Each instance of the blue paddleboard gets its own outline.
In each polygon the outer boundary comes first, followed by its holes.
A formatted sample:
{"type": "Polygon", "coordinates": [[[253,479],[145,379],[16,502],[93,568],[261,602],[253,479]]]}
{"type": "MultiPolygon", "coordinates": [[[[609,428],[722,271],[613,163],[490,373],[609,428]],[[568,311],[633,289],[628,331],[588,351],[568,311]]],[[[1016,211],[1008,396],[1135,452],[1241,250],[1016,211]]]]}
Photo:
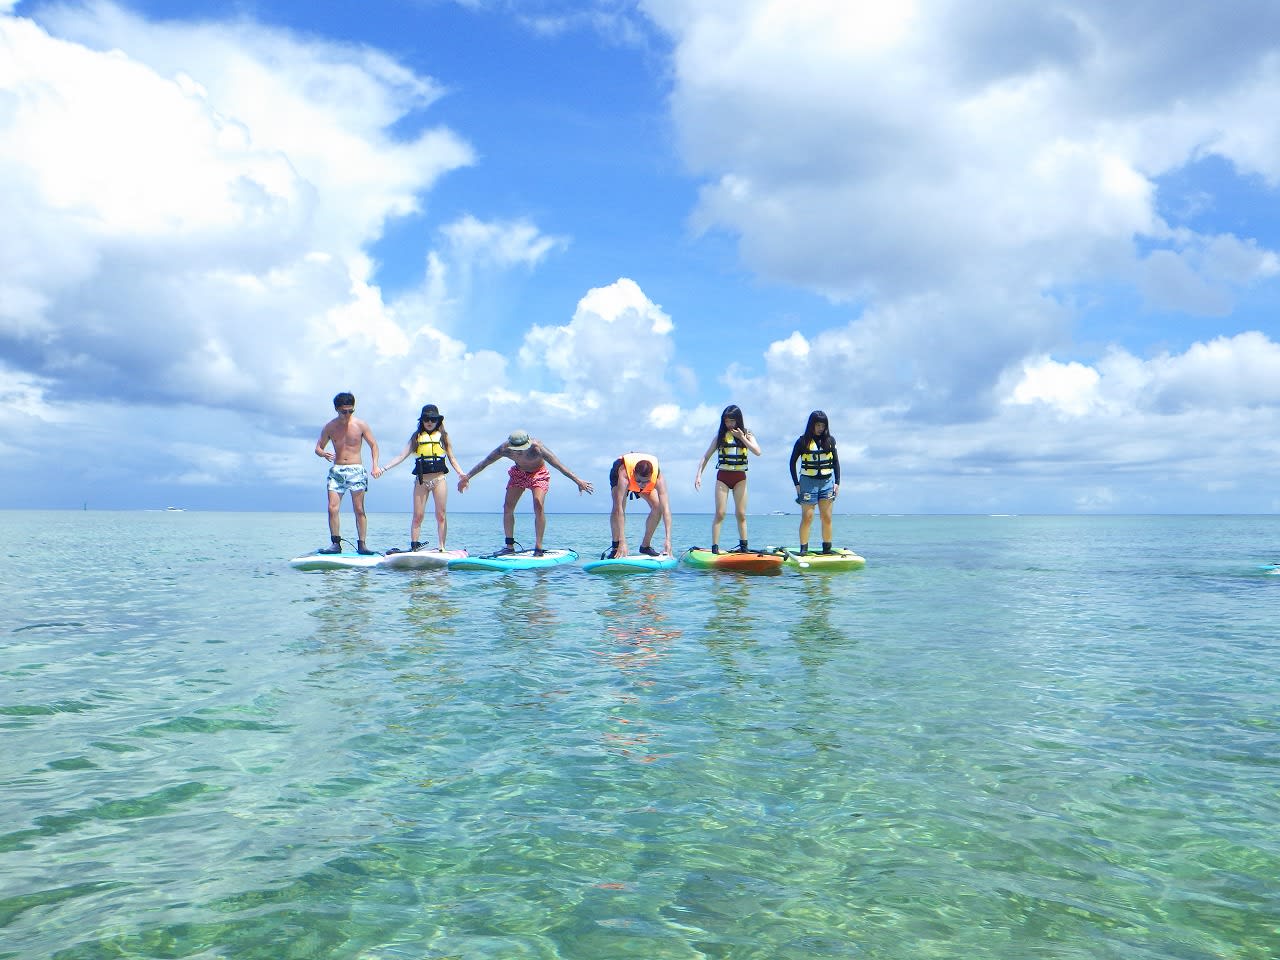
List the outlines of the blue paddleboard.
{"type": "Polygon", "coordinates": [[[484,556],[471,556],[448,561],[448,570],[510,571],[551,567],[573,562],[578,559],[578,553],[572,550],[548,549],[540,556],[535,556],[534,550],[525,550],[502,554],[495,554],[484,556]]]}
{"type": "Polygon", "coordinates": [[[589,561],[583,564],[583,571],[597,573],[635,573],[674,568],[677,564],[676,557],[666,554],[656,556],[648,555],[633,555],[617,558],[602,559],[589,561]]]}

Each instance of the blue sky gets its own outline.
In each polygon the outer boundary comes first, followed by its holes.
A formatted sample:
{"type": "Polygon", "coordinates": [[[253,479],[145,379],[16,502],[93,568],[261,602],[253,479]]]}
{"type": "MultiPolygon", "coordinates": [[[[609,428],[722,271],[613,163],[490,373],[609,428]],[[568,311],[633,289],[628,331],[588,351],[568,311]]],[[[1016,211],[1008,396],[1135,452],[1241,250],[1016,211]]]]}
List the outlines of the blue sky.
{"type": "MultiPolygon", "coordinates": [[[[0,390],[9,413],[0,453],[22,470],[6,501],[12,507],[322,509],[324,465],[311,450],[335,392],[352,389],[388,460],[401,448],[422,403],[441,405],[463,466],[473,465],[512,429],[525,427],[600,487],[619,452],[648,448],[664,459],[677,511],[709,511],[710,492],[692,490],[693,472],[725,404],[739,403],[766,453],[752,464],[752,510],[791,508],[785,457],[812,408],[828,412],[845,468],[840,511],[999,513],[1273,512],[1280,378],[1275,308],[1280,287],[1280,12],[1273,4],[1022,2],[806,0],[413,0],[355,3],[0,3],[0,390]]],[[[372,485],[373,510],[408,510],[410,476],[403,469],[372,485]]],[[[451,509],[496,510],[504,477],[491,469],[451,509]]],[[[562,482],[552,487],[552,510],[607,510],[607,497],[580,499],[562,482]]]]}

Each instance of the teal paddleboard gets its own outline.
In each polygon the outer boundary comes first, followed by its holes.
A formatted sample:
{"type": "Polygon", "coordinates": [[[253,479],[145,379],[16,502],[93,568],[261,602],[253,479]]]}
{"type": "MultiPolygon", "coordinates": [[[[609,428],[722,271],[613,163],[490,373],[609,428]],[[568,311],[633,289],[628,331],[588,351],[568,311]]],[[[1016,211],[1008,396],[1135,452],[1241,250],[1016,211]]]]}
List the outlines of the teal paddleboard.
{"type": "Polygon", "coordinates": [[[648,555],[634,555],[616,558],[610,558],[589,561],[583,564],[583,571],[597,573],[641,573],[674,568],[677,564],[677,559],[668,553],[656,556],[648,555]]]}
{"type": "Polygon", "coordinates": [[[535,555],[534,550],[525,550],[508,553],[482,556],[470,556],[449,561],[448,570],[511,571],[552,567],[576,561],[579,555],[574,550],[548,549],[540,556],[535,555]]]}

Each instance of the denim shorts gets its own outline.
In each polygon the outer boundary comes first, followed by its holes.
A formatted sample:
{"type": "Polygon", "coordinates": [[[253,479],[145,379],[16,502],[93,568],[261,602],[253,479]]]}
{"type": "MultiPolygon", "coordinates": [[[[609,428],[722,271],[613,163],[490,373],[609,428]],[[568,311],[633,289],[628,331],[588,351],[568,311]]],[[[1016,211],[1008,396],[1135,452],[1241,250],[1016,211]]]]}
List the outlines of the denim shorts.
{"type": "Polygon", "coordinates": [[[799,479],[800,492],[795,502],[802,505],[807,504],[815,504],[820,501],[835,499],[835,487],[834,476],[818,477],[813,477],[801,475],[799,479]]]}

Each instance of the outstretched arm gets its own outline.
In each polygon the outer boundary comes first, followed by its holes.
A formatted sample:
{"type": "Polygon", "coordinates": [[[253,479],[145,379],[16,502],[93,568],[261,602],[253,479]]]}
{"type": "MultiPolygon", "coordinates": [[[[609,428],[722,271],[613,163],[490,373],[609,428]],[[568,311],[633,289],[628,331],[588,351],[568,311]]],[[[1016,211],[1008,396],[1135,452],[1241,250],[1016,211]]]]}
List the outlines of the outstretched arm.
{"type": "Polygon", "coordinates": [[[445,452],[449,462],[457,474],[461,475],[463,471],[455,457],[452,447],[451,441],[446,437],[444,445],[445,452]]]}
{"type": "Polygon", "coordinates": [[[412,449],[411,445],[407,443],[399,455],[383,467],[382,472],[385,473],[405,460],[409,455],[412,449]]]}
{"type": "Polygon", "coordinates": [[[493,451],[468,472],[461,475],[458,482],[457,489],[461,492],[465,491],[469,483],[470,479],[493,463],[504,455],[505,443],[494,449],[493,451]]]}
{"type": "Polygon", "coordinates": [[[553,453],[543,445],[539,444],[539,450],[544,459],[577,485],[580,493],[584,492],[589,494],[593,493],[593,485],[580,479],[565,467],[553,453]]]}

